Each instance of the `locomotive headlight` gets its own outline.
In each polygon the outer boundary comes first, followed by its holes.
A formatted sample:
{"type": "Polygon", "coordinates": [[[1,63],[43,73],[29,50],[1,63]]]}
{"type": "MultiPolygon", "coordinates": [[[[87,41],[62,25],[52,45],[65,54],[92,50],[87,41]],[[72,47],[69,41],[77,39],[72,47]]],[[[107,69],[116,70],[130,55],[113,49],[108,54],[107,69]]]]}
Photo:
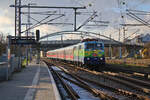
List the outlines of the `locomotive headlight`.
{"type": "Polygon", "coordinates": [[[100,58],[100,60],[103,60],[103,58],[100,58]]]}
{"type": "Polygon", "coordinates": [[[90,58],[87,58],[87,60],[90,60],[90,58]]]}

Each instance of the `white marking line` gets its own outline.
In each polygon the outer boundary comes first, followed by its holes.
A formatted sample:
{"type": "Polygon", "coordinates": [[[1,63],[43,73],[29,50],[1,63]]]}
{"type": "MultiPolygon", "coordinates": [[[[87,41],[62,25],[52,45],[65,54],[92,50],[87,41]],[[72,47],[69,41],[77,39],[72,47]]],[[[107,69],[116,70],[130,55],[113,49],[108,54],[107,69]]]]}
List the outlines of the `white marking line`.
{"type": "Polygon", "coordinates": [[[28,90],[25,96],[24,100],[33,100],[34,98],[33,99],[34,95],[34,92],[35,94],[37,84],[39,80],[40,68],[40,66],[39,66],[36,73],[32,82],[32,87],[29,89],[28,90]]]}
{"type": "Polygon", "coordinates": [[[53,88],[56,100],[61,100],[61,96],[60,95],[57,87],[53,77],[50,71],[49,70],[48,65],[47,68],[49,75],[51,79],[51,81],[53,88]]]}

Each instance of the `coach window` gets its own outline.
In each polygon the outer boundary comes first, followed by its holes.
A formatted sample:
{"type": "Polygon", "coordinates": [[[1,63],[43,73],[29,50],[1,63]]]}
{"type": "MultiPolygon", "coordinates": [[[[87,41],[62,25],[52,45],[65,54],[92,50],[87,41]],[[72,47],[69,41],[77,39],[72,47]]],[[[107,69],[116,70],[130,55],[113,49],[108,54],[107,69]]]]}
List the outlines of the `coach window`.
{"type": "Polygon", "coordinates": [[[76,49],[76,45],[73,49],[73,53],[76,55],[75,53],[76,49]]]}
{"type": "Polygon", "coordinates": [[[76,47],[74,47],[73,50],[74,52],[76,49],[76,47]]]}
{"type": "Polygon", "coordinates": [[[79,46],[79,50],[82,49],[80,44],[79,46]]]}

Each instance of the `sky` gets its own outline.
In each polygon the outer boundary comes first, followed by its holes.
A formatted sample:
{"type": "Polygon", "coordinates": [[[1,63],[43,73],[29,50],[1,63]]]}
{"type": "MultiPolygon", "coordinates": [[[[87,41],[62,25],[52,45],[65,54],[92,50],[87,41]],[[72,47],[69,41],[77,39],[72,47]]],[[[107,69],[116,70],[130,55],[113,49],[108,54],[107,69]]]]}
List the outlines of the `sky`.
{"type": "MultiPolygon", "coordinates": [[[[140,10],[150,12],[150,0],[22,0],[22,4],[25,5],[29,3],[36,3],[36,5],[60,6],[86,6],[86,10],[77,10],[80,12],[92,12],[96,11],[98,16],[93,20],[101,21],[100,20],[106,21],[110,21],[107,27],[102,26],[100,27],[96,26],[96,27],[83,26],[80,30],[95,32],[108,36],[111,34],[112,38],[116,39],[117,41],[118,37],[118,29],[121,28],[120,24],[128,23],[132,24],[133,23],[140,24],[139,22],[133,19],[126,15],[126,9],[140,10]],[[120,16],[124,16],[123,18],[120,16]],[[125,4],[122,3],[125,2],[125,4]]],[[[9,5],[14,4],[15,0],[1,0],[0,5],[0,34],[2,33],[8,35],[6,34],[14,35],[14,26],[15,20],[14,14],[15,16],[14,8],[10,8],[9,5]]],[[[30,9],[33,11],[57,11],[57,13],[61,14],[65,14],[65,16],[52,22],[59,22],[64,23],[62,22],[70,23],[74,23],[74,15],[73,10],[55,9],[30,9]]],[[[35,29],[40,29],[41,33],[42,36],[46,34],[47,34],[59,31],[73,30],[73,26],[71,25],[43,25],[41,26],[36,28],[32,31],[35,31],[35,29]]],[[[150,28],[145,26],[141,27],[126,27],[127,31],[126,32],[126,37],[130,36],[135,31],[139,30],[136,35],[141,34],[149,33],[150,28]]],[[[77,15],[77,27],[81,25],[85,20],[89,18],[92,13],[84,13],[84,16],[83,14],[77,15]]],[[[150,20],[150,15],[146,14],[148,15],[138,15],[138,16],[146,21],[150,20]]],[[[32,15],[30,16],[38,20],[42,20],[42,19],[47,16],[36,15],[32,15]]],[[[22,15],[22,23],[26,23],[28,18],[24,15],[22,15]]],[[[51,17],[45,21],[55,18],[57,16],[50,16],[51,17]]],[[[123,32],[121,29],[121,39],[123,36],[123,32]]],[[[32,24],[36,23],[35,21],[31,20],[32,24]]],[[[27,11],[27,9],[22,9],[23,12],[27,11]]],[[[25,30],[25,27],[23,25],[22,30],[25,30]]],[[[96,24],[91,22],[90,22],[87,24],[96,24]]]]}

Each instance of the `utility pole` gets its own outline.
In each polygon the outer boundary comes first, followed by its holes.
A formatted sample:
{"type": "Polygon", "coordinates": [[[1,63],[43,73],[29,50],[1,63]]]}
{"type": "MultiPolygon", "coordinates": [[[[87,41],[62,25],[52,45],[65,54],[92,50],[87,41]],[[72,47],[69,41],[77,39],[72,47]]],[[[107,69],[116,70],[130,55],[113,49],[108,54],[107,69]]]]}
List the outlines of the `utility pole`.
{"type": "Polygon", "coordinates": [[[20,37],[21,37],[21,0],[15,0],[15,39],[17,35],[20,37]]]}
{"type": "MultiPolygon", "coordinates": [[[[27,63],[26,61],[26,66],[28,66],[28,47],[27,45],[26,52],[26,57],[27,63]]],[[[26,31],[27,39],[28,37],[28,31],[26,31]]],[[[26,23],[26,25],[26,30],[28,27],[26,23]]]]}
{"type": "Polygon", "coordinates": [[[121,31],[119,27],[119,35],[118,40],[120,43],[120,31],[121,31]]]}
{"type": "Polygon", "coordinates": [[[8,80],[10,75],[9,76],[10,72],[9,74],[10,63],[11,55],[10,48],[11,36],[9,34],[7,37],[8,46],[7,44],[7,50],[6,48],[7,52],[6,50],[7,54],[7,58],[8,64],[6,74],[7,72],[6,76],[6,80],[8,80]]]}
{"type": "MultiPolygon", "coordinates": [[[[28,4],[28,29],[30,30],[27,30],[27,38],[28,40],[28,36],[32,36],[30,29],[30,22],[31,24],[30,19],[30,6],[33,4],[29,3],[28,4]]],[[[31,62],[31,55],[32,57],[31,52],[31,45],[28,46],[27,44],[27,54],[28,52],[27,57],[29,57],[30,59],[27,58],[27,63],[28,61],[29,59],[29,62],[31,62]]]]}
{"type": "MultiPolygon", "coordinates": [[[[19,40],[20,38],[21,40],[21,0],[15,0],[15,40],[17,35],[19,40]]],[[[21,45],[19,44],[18,48],[16,47],[18,50],[17,49],[18,53],[18,68],[20,72],[21,68],[21,45]]]]}
{"type": "MultiPolygon", "coordinates": [[[[30,2],[28,5],[28,28],[30,28],[30,2]]],[[[29,33],[30,35],[30,30],[28,30],[27,33],[27,40],[28,38],[29,33]]]]}
{"type": "Polygon", "coordinates": [[[74,31],[76,31],[76,20],[77,8],[74,8],[74,31]]]}
{"type": "Polygon", "coordinates": [[[112,54],[111,41],[111,35],[110,33],[110,38],[109,51],[109,56],[111,60],[112,58],[112,54]]]}
{"type": "Polygon", "coordinates": [[[125,43],[125,27],[123,27],[123,40],[125,43]]]}
{"type": "MultiPolygon", "coordinates": [[[[30,2],[28,5],[28,28],[26,29],[30,28],[30,2]]],[[[31,47],[27,45],[27,49],[26,47],[27,53],[27,63],[26,63],[28,66],[29,54],[29,47],[31,47]]],[[[28,30],[27,31],[27,40],[30,33],[30,29],[28,30]]]]}
{"type": "MultiPolygon", "coordinates": [[[[122,56],[122,50],[121,45],[120,43],[119,51],[119,57],[121,60],[122,56]]],[[[119,36],[118,41],[120,42],[120,32],[121,34],[120,30],[121,31],[119,27],[119,36]]]]}
{"type": "MultiPolygon", "coordinates": [[[[27,38],[28,40],[28,36],[33,36],[35,34],[31,34],[31,28],[30,30],[31,21],[30,22],[31,15],[29,14],[31,14],[30,10],[30,6],[33,5],[37,5],[33,3],[28,3],[28,28],[29,30],[25,29],[27,30],[27,38]]],[[[29,57],[29,59],[30,57],[29,62],[31,62],[32,53],[32,49],[30,44],[29,47],[27,44],[27,53],[29,54],[26,54],[30,56],[29,57]]],[[[28,58],[26,59],[28,60],[28,58]]],[[[27,62],[28,62],[29,61],[27,61],[27,62]]],[[[27,57],[28,57],[28,56],[27,56],[27,57]]]]}
{"type": "Polygon", "coordinates": [[[63,32],[61,35],[61,43],[62,43],[61,47],[63,47],[63,32]]]}
{"type": "Polygon", "coordinates": [[[128,31],[124,28],[126,27],[123,27],[123,42],[125,42],[126,35],[126,31],[128,31]]]}

